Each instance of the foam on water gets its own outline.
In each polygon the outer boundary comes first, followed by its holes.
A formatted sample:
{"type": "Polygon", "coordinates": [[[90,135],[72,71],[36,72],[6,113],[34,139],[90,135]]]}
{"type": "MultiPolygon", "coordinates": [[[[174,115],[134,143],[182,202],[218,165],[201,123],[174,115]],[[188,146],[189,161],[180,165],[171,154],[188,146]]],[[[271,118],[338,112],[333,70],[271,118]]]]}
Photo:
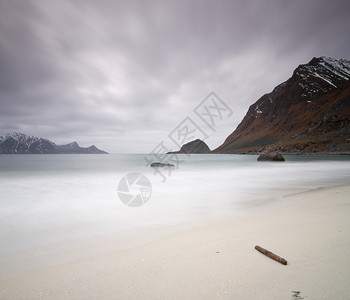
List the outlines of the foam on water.
{"type": "Polygon", "coordinates": [[[171,171],[170,176],[167,170],[162,171],[166,177],[166,182],[150,168],[145,166],[144,155],[1,155],[0,160],[0,238],[3,242],[0,250],[0,254],[10,253],[32,247],[79,238],[157,224],[177,223],[222,216],[232,216],[247,212],[262,204],[278,204],[282,196],[326,186],[350,184],[350,160],[344,156],[332,157],[288,156],[285,163],[256,162],[256,156],[225,155],[181,155],[182,162],[178,169],[171,171]],[[140,172],[146,175],[152,183],[152,194],[150,200],[143,206],[136,208],[127,207],[118,198],[117,189],[118,183],[124,175],[131,172],[140,172]]]}

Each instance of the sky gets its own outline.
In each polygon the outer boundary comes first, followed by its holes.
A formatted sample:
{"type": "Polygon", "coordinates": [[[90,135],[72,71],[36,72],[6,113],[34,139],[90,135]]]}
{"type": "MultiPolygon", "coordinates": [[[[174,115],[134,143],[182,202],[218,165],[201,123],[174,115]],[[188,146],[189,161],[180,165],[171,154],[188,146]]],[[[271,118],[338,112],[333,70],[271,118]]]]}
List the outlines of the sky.
{"type": "Polygon", "coordinates": [[[59,145],[75,141],[85,147],[94,144],[99,148],[112,153],[152,153],[160,149],[177,150],[183,143],[195,138],[203,138],[211,149],[217,148],[242,120],[250,105],[290,77],[297,66],[308,62],[314,57],[325,56],[350,59],[350,2],[338,0],[226,0],[208,1],[178,0],[174,1],[64,0],[0,0],[0,136],[14,131],[50,139],[59,145]]]}

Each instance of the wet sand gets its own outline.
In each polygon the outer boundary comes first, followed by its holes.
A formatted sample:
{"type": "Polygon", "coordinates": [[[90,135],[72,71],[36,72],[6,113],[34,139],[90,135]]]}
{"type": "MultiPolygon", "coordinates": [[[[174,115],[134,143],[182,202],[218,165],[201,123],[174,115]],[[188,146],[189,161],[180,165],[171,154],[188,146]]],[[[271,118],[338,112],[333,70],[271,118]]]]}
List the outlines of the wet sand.
{"type": "Polygon", "coordinates": [[[267,208],[253,209],[250,213],[235,218],[177,226],[148,228],[132,234],[141,236],[136,242],[126,236],[116,236],[110,235],[94,239],[74,241],[74,243],[12,254],[8,264],[3,263],[0,273],[0,299],[214,299],[347,299],[350,294],[350,199],[350,186],[344,187],[326,188],[289,196],[281,200],[281,205],[267,208]],[[255,245],[259,245],[285,258],[289,263],[285,266],[265,256],[254,249],[255,245]],[[298,298],[292,291],[300,292],[298,298]]]}

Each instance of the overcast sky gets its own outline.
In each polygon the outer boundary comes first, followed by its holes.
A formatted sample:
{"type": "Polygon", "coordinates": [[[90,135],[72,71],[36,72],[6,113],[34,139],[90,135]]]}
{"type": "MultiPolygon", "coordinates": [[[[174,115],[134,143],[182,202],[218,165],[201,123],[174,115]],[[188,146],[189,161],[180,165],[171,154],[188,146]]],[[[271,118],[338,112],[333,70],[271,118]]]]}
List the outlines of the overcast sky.
{"type": "Polygon", "coordinates": [[[327,56],[350,59],[350,2],[333,0],[252,0],[202,1],[180,0],[175,1],[61,0],[0,0],[0,135],[14,131],[47,138],[61,145],[76,140],[82,147],[94,144],[101,149],[114,153],[150,153],[162,140],[168,149],[178,149],[169,137],[185,118],[189,118],[206,136],[206,141],[212,149],[220,145],[242,120],[249,106],[280,83],[288,79],[299,64],[306,63],[316,56],[327,56]],[[209,127],[193,110],[213,91],[230,109],[215,119],[215,126],[209,127]]]}

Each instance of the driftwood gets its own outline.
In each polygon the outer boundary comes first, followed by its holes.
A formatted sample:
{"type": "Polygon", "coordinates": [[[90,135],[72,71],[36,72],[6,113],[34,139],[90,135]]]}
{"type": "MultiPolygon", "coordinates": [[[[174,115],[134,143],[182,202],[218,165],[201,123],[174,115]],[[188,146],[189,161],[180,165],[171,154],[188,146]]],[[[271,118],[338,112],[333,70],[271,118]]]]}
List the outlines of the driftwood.
{"type": "Polygon", "coordinates": [[[287,261],[283,258],[263,248],[259,246],[255,246],[255,249],[265,255],[277,261],[278,262],[279,262],[284,265],[287,265],[287,261]]]}

